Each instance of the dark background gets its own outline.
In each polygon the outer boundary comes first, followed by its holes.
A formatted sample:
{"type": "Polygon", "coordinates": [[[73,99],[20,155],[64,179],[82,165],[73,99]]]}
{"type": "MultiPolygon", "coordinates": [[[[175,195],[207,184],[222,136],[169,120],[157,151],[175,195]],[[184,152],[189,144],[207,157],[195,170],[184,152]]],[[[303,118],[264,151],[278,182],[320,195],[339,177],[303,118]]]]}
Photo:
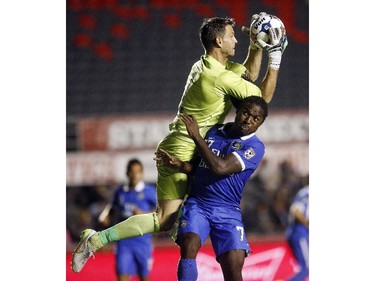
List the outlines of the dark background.
{"type": "MultiPolygon", "coordinates": [[[[241,25],[248,25],[252,14],[264,11],[276,15],[282,19],[286,27],[289,44],[283,56],[276,93],[270,107],[279,109],[308,108],[309,63],[308,58],[308,24],[309,20],[308,1],[289,0],[285,1],[197,1],[193,0],[183,1],[133,1],[105,0],[92,1],[67,0],[67,48],[66,75],[67,73],[66,110],[68,123],[78,117],[119,114],[175,112],[183,91],[186,79],[192,65],[204,53],[198,37],[198,30],[204,17],[221,16],[229,16],[234,18],[236,22],[235,32],[238,42],[234,61],[242,63],[247,53],[248,37],[240,31],[241,25]]],[[[264,77],[264,66],[257,83],[264,77]]]]}

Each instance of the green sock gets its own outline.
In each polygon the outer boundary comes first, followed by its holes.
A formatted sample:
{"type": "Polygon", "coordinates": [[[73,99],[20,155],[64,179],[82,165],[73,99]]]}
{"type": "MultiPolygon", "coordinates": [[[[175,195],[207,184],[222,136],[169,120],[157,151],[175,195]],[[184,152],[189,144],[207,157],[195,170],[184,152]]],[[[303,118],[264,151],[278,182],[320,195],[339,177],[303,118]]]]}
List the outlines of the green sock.
{"type": "Polygon", "coordinates": [[[109,242],[113,242],[124,239],[129,238],[141,236],[145,234],[151,233],[160,232],[160,228],[158,219],[156,213],[150,213],[148,214],[134,215],[123,221],[111,227],[97,233],[90,238],[89,241],[92,245],[98,249],[102,247],[109,242]]]}

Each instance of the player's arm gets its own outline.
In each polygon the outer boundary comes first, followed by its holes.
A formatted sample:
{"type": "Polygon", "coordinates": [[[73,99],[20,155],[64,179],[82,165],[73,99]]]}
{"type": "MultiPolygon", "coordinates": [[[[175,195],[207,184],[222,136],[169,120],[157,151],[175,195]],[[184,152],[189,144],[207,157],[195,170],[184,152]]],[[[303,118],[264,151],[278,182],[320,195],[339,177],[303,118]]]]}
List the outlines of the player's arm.
{"type": "Polygon", "coordinates": [[[108,203],[100,214],[98,218],[99,223],[106,225],[106,221],[113,206],[111,203],[108,203]]]}
{"type": "Polygon", "coordinates": [[[262,98],[268,103],[272,100],[276,87],[277,80],[278,78],[278,74],[279,70],[277,69],[270,68],[268,67],[264,78],[260,86],[261,91],[262,95],[262,98]]]}
{"type": "Polygon", "coordinates": [[[294,216],[295,220],[304,225],[308,228],[309,226],[309,220],[304,217],[303,213],[298,206],[292,205],[290,213],[294,216]]]}
{"type": "Polygon", "coordinates": [[[268,56],[268,65],[266,73],[264,78],[260,86],[262,92],[262,96],[268,104],[272,100],[275,89],[282,57],[282,55],[288,45],[288,41],[286,35],[283,35],[280,28],[270,28],[268,32],[270,40],[270,45],[259,39],[254,43],[267,52],[268,56]]]}
{"type": "Polygon", "coordinates": [[[248,49],[248,53],[244,63],[243,64],[246,68],[248,72],[249,76],[249,81],[254,82],[258,79],[261,66],[262,58],[262,50],[257,48],[253,49],[250,44],[248,49]]]}
{"type": "Polygon", "coordinates": [[[201,156],[206,163],[209,167],[212,172],[219,175],[227,175],[240,172],[242,171],[242,166],[236,157],[232,154],[227,155],[223,158],[218,156],[213,153],[202,136],[200,135],[198,125],[194,117],[188,115],[182,114],[181,117],[182,120],[186,125],[187,130],[189,134],[194,141],[199,151],[201,156]]]}
{"type": "MultiPolygon", "coordinates": [[[[250,38],[247,56],[243,64],[245,66],[249,73],[249,77],[251,82],[255,82],[258,78],[261,67],[262,57],[262,49],[260,48],[256,45],[254,43],[250,38]]],[[[258,14],[254,14],[251,19],[250,27],[241,26],[243,27],[240,29],[250,37],[251,31],[250,33],[252,23],[260,16],[258,14]]]]}
{"type": "Polygon", "coordinates": [[[288,45],[288,41],[286,36],[282,34],[280,28],[270,28],[268,32],[270,40],[269,45],[260,39],[253,41],[250,35],[251,26],[261,14],[254,14],[252,17],[250,27],[242,27],[242,31],[250,36],[250,43],[248,55],[244,63],[250,74],[251,81],[255,81],[258,77],[261,65],[262,54],[262,50],[266,50],[268,57],[268,67],[265,75],[261,83],[260,87],[263,99],[268,103],[272,100],[276,87],[279,69],[281,62],[282,55],[288,45]]]}

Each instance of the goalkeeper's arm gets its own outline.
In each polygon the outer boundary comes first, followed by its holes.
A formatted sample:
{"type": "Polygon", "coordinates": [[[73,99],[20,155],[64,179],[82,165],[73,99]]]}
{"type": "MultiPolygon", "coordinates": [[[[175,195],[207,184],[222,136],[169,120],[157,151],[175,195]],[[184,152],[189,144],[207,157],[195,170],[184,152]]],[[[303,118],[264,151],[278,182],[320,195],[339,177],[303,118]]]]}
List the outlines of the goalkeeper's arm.
{"type": "Polygon", "coordinates": [[[250,36],[250,34],[251,26],[260,15],[256,14],[254,14],[251,19],[251,23],[249,27],[242,26],[241,30],[249,36],[250,38],[247,56],[243,64],[247,69],[249,73],[250,81],[254,82],[258,79],[261,66],[262,58],[262,49],[257,46],[253,41],[250,36]]]}
{"type": "Polygon", "coordinates": [[[280,28],[271,29],[269,30],[270,44],[268,44],[260,39],[254,43],[267,52],[269,60],[268,61],[268,67],[264,78],[260,86],[262,94],[263,99],[268,103],[272,100],[276,86],[282,55],[288,44],[287,37],[282,35],[280,28]]]}

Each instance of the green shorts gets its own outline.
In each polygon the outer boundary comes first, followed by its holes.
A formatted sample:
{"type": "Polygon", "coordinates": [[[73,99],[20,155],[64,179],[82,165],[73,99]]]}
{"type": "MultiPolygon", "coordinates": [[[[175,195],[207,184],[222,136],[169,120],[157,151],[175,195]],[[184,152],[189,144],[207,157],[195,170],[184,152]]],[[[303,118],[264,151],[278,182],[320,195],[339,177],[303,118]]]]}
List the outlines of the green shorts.
{"type": "MultiPolygon", "coordinates": [[[[188,178],[187,174],[179,172],[173,169],[164,167],[157,167],[158,173],[156,185],[157,189],[157,200],[178,199],[183,199],[188,192],[188,178]]],[[[169,153],[177,158],[182,161],[190,161],[193,157],[195,150],[195,146],[194,142],[190,139],[177,133],[173,132],[167,135],[158,145],[157,149],[161,148],[165,150],[169,153]]]]}

